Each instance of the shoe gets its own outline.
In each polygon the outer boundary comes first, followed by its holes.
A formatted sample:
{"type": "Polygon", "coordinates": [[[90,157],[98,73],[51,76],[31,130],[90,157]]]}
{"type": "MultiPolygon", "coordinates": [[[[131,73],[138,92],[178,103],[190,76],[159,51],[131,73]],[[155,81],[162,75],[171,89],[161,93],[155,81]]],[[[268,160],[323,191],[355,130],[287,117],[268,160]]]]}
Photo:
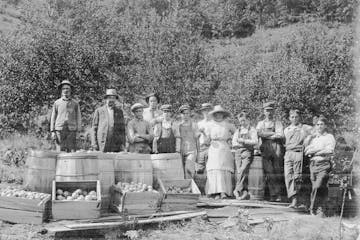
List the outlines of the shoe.
{"type": "Polygon", "coordinates": [[[310,210],[310,215],[312,216],[316,216],[316,215],[313,210],[310,210]]]}
{"type": "Polygon", "coordinates": [[[221,199],[227,199],[227,195],[225,193],[221,193],[220,196],[221,199]]]}
{"type": "Polygon", "coordinates": [[[296,197],[293,197],[292,200],[291,204],[287,207],[291,208],[296,208],[297,206],[297,201],[296,197]]]}
{"type": "Polygon", "coordinates": [[[240,200],[249,200],[250,198],[250,196],[247,191],[244,191],[242,195],[239,199],[240,200]]]}
{"type": "Polygon", "coordinates": [[[219,200],[220,199],[220,195],[216,195],[214,198],[215,200],[219,200]]]}
{"type": "Polygon", "coordinates": [[[282,201],[281,196],[272,196],[270,199],[271,202],[281,202],[282,201]]]}
{"type": "Polygon", "coordinates": [[[320,206],[317,210],[316,215],[321,218],[324,218],[325,216],[325,215],[322,208],[320,206]]]}
{"type": "Polygon", "coordinates": [[[240,196],[238,191],[236,190],[233,191],[233,195],[234,195],[236,199],[240,199],[240,196]]]}

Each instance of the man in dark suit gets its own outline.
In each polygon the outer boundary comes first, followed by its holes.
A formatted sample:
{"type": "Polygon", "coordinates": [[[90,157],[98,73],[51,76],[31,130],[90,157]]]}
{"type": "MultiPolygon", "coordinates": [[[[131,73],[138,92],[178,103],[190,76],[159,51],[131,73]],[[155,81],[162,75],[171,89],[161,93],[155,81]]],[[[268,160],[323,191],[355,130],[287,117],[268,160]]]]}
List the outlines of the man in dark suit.
{"type": "Polygon", "coordinates": [[[99,150],[103,152],[119,152],[124,150],[126,142],[125,133],[125,124],[123,112],[121,109],[115,106],[115,101],[119,99],[115,89],[107,89],[105,97],[106,101],[105,105],[96,109],[93,117],[92,126],[92,146],[93,150],[99,150]]]}

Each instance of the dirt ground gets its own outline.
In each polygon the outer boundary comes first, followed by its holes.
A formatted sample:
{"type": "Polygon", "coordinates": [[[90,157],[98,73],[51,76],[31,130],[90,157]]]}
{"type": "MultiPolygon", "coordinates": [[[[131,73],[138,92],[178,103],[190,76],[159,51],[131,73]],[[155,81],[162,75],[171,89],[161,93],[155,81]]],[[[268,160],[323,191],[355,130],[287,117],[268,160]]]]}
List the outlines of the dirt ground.
{"type": "MultiPolygon", "coordinates": [[[[275,240],[289,239],[296,240],[310,240],[314,239],[323,240],[340,239],[339,232],[339,217],[324,218],[314,217],[307,215],[300,215],[295,217],[291,217],[288,221],[276,222],[267,222],[253,226],[248,225],[247,221],[239,221],[234,225],[225,224],[230,219],[217,220],[219,219],[201,219],[199,218],[176,223],[165,223],[146,229],[136,229],[125,232],[120,229],[115,229],[103,231],[87,237],[76,237],[72,236],[66,237],[56,237],[50,233],[41,234],[42,230],[45,229],[46,225],[39,226],[23,224],[12,224],[0,222],[0,240],[19,240],[38,239],[42,240],[55,239],[74,239],[78,240],[83,239],[143,239],[192,240],[198,239],[203,240],[213,239],[216,240],[230,240],[234,239],[258,240],[262,239],[275,240]]],[[[360,232],[356,229],[343,228],[342,235],[342,240],[355,240],[360,232]]],[[[360,218],[346,219],[344,221],[349,224],[360,224],[360,218]]]]}

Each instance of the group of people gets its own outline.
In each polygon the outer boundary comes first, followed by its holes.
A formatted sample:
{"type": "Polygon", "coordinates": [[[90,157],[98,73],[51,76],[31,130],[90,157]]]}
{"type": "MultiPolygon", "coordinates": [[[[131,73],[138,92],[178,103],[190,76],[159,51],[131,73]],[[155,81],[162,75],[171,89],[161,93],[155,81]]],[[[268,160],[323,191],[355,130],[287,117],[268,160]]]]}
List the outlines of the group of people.
{"type": "MultiPolygon", "coordinates": [[[[290,207],[296,207],[298,203],[298,197],[302,182],[303,160],[307,157],[310,161],[310,177],[312,185],[310,200],[310,214],[323,214],[323,209],[327,194],[327,183],[331,166],[330,160],[335,148],[335,141],[334,136],[326,131],[328,121],[322,116],[316,119],[314,127],[301,123],[301,112],[295,109],[289,111],[289,119],[291,124],[284,129],[283,123],[274,118],[274,102],[269,102],[264,104],[263,108],[265,119],[257,123],[256,127],[252,126],[248,114],[244,111],[237,114],[238,128],[229,121],[231,114],[220,105],[214,106],[209,103],[203,103],[199,110],[204,118],[196,123],[191,116],[192,110],[188,104],[183,105],[177,110],[180,114],[181,122],[175,121],[172,117],[173,110],[171,105],[166,104],[159,107],[159,97],[155,94],[151,94],[146,97],[147,107],[140,103],[135,103],[130,107],[134,118],[126,124],[123,111],[115,104],[119,97],[114,89],[107,89],[105,96],[105,105],[96,109],[93,116],[91,137],[92,149],[107,152],[115,152],[126,151],[138,153],[180,153],[182,157],[185,178],[193,178],[195,174],[205,172],[207,177],[206,190],[207,195],[216,199],[234,196],[239,200],[249,199],[248,182],[249,169],[253,160],[255,151],[261,151],[265,178],[269,189],[270,201],[281,201],[281,189],[285,179],[287,195],[291,202],[290,207]],[[236,186],[232,185],[232,175],[236,171],[236,186]]],[[[81,122],[81,116],[79,104],[71,98],[71,92],[73,85],[65,79],[59,86],[61,93],[61,98],[56,101],[52,111],[50,128],[53,139],[57,144],[57,149],[63,151],[74,151],[76,144],[76,132],[80,130],[81,122]]]]}

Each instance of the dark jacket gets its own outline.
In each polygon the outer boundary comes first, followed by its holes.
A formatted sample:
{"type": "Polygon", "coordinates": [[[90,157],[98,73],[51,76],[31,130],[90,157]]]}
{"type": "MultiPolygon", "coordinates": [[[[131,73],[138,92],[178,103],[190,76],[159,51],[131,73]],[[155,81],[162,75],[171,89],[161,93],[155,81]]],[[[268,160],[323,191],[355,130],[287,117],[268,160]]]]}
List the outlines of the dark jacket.
{"type": "Polygon", "coordinates": [[[108,110],[106,105],[103,106],[96,109],[93,117],[92,126],[92,135],[91,139],[94,150],[99,150],[105,152],[117,152],[122,151],[126,144],[125,123],[124,119],[123,112],[120,108],[114,106],[114,125],[112,133],[109,134],[109,116],[108,110]]]}

